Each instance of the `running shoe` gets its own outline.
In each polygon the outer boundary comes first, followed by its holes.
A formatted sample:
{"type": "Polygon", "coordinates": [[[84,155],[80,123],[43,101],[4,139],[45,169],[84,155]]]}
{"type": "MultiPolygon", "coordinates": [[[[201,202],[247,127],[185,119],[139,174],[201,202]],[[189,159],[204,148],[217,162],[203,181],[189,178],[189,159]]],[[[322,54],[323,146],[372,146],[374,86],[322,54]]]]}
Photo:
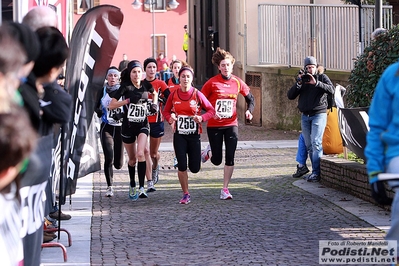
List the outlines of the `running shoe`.
{"type": "Polygon", "coordinates": [[[138,195],[137,188],[135,187],[130,187],[129,185],[129,198],[134,201],[136,201],[138,199],[138,195]]]}
{"type": "Polygon", "coordinates": [[[156,190],[154,186],[152,179],[151,181],[147,181],[147,190],[146,192],[148,193],[153,192],[157,191],[156,190]]]}
{"type": "Polygon", "coordinates": [[[190,194],[186,193],[182,196],[184,197],[178,202],[181,204],[189,204],[191,202],[191,198],[190,194]]]}
{"type": "Polygon", "coordinates": [[[201,154],[201,159],[202,163],[205,163],[208,159],[209,161],[209,151],[211,151],[211,148],[209,144],[208,145],[205,149],[201,154]]]}
{"type": "Polygon", "coordinates": [[[108,186],[107,190],[106,191],[106,197],[113,197],[114,193],[113,192],[113,187],[112,186],[108,186]]]}
{"type": "Polygon", "coordinates": [[[305,179],[309,182],[319,182],[321,178],[320,175],[317,175],[313,173],[311,174],[305,179]]]}
{"type": "Polygon", "coordinates": [[[225,200],[231,199],[233,198],[228,189],[229,188],[224,188],[221,190],[220,199],[225,200]]]}
{"type": "Polygon", "coordinates": [[[145,187],[140,187],[139,192],[139,198],[148,198],[148,196],[145,191],[144,188],[145,187]]]}
{"type": "Polygon", "coordinates": [[[304,165],[301,167],[300,168],[298,164],[297,166],[297,170],[292,176],[295,178],[299,178],[308,173],[309,171],[308,167],[305,165],[304,165]]]}
{"type": "Polygon", "coordinates": [[[152,169],[152,180],[154,184],[157,184],[159,179],[159,163],[156,168],[157,169],[152,169]]]}

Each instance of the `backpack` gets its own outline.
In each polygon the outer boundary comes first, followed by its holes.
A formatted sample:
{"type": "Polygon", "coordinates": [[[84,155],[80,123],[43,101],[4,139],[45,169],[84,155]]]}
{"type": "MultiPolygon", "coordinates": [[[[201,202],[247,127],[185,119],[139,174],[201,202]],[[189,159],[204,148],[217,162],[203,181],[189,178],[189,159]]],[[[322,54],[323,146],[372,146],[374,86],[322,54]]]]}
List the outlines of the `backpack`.
{"type": "Polygon", "coordinates": [[[335,107],[336,107],[334,93],[327,93],[327,111],[329,108],[332,112],[332,108],[335,107]]]}
{"type": "MultiPolygon", "coordinates": [[[[330,93],[328,92],[326,93],[327,95],[327,111],[329,108],[331,112],[332,110],[333,109],[331,108],[336,107],[334,93],[330,93]]],[[[318,76],[318,80],[321,81],[322,81],[322,78],[323,74],[319,75],[318,76]]],[[[334,91],[335,93],[335,90],[334,91]]]]}

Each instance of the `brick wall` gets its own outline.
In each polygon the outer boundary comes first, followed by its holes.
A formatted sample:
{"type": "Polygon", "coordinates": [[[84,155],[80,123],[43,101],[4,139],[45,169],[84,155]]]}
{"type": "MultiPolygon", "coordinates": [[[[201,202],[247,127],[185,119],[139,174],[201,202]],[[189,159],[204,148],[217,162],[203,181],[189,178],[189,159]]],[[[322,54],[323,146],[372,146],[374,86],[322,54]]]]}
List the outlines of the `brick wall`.
{"type": "MultiPolygon", "coordinates": [[[[321,184],[347,193],[369,202],[376,204],[374,200],[371,196],[370,187],[367,174],[366,167],[365,165],[352,161],[330,156],[324,156],[321,160],[321,184]]],[[[393,192],[390,190],[388,190],[388,196],[393,197],[393,192]]]]}

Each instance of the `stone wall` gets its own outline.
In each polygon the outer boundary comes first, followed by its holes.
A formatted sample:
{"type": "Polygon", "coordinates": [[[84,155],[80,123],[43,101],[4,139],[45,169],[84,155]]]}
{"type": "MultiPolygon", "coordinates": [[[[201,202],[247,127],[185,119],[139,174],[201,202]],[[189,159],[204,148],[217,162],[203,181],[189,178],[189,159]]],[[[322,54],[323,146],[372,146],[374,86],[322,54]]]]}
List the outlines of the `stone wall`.
{"type": "MultiPolygon", "coordinates": [[[[321,160],[321,184],[347,193],[369,202],[376,204],[374,200],[371,196],[370,187],[368,180],[368,177],[366,169],[366,165],[352,161],[347,160],[336,157],[328,156],[324,156],[321,160]]],[[[387,190],[388,196],[393,197],[393,191],[387,190]]]]}
{"type": "MultiPolygon", "coordinates": [[[[287,92],[291,86],[295,85],[295,78],[300,68],[298,68],[283,66],[267,65],[269,66],[248,66],[246,70],[249,73],[255,73],[261,75],[260,106],[254,108],[260,108],[259,114],[262,127],[287,130],[300,130],[300,113],[297,107],[297,100],[289,100],[287,97],[287,92]]],[[[329,77],[334,85],[338,83],[344,86],[348,85],[349,72],[326,70],[326,73],[329,77]]],[[[237,106],[239,118],[243,122],[243,115],[246,109],[246,105],[243,97],[240,97],[237,106]]],[[[241,77],[242,78],[245,82],[245,77],[241,77]]]]}

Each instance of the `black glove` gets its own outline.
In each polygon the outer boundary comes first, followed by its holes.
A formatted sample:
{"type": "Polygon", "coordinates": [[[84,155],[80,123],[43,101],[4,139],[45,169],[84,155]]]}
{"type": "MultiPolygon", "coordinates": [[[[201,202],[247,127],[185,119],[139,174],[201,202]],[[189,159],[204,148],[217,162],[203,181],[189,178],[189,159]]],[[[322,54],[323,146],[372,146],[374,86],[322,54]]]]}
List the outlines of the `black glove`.
{"type": "Polygon", "coordinates": [[[124,113],[114,113],[112,116],[112,118],[116,121],[118,121],[122,119],[124,115],[124,113]]]}
{"type": "Polygon", "coordinates": [[[387,196],[385,187],[383,181],[378,181],[376,182],[371,184],[371,190],[372,196],[377,203],[383,205],[391,205],[393,200],[387,196]]]}
{"type": "Polygon", "coordinates": [[[156,113],[158,110],[158,105],[154,103],[152,103],[149,108],[150,113],[156,113]]]}
{"type": "Polygon", "coordinates": [[[101,108],[97,108],[95,109],[95,113],[96,113],[98,118],[101,118],[103,114],[103,112],[101,108]]]}

